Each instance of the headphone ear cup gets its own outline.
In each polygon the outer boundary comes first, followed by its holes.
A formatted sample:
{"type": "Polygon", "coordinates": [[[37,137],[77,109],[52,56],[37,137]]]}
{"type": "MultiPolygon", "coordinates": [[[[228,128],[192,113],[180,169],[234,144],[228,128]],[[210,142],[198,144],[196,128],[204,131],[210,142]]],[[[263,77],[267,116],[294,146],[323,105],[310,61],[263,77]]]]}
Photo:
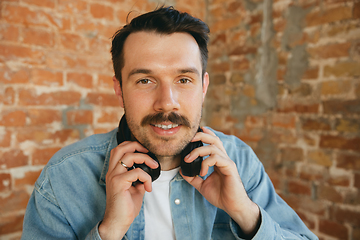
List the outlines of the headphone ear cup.
{"type": "MultiPolygon", "coordinates": [[[[181,153],[181,161],[180,165],[182,172],[183,175],[186,176],[192,177],[200,174],[201,166],[203,159],[204,158],[200,156],[190,163],[186,163],[184,160],[185,157],[196,148],[203,146],[203,143],[200,141],[196,141],[198,142],[190,142],[181,153]]],[[[199,126],[198,131],[199,132],[203,132],[201,128],[199,126]]]]}

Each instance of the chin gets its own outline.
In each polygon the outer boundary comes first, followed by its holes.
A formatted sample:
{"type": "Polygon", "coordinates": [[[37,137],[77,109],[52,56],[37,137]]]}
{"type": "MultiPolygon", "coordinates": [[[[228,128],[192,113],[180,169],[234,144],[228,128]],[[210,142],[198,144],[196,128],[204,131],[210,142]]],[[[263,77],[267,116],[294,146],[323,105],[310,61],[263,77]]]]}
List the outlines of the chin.
{"type": "Polygon", "coordinates": [[[192,139],[188,140],[184,140],[180,142],[172,143],[170,142],[172,141],[163,141],[160,143],[155,144],[157,145],[151,144],[150,144],[147,146],[144,145],[148,150],[158,156],[165,157],[175,156],[181,153],[181,152],[191,140],[192,139]]]}

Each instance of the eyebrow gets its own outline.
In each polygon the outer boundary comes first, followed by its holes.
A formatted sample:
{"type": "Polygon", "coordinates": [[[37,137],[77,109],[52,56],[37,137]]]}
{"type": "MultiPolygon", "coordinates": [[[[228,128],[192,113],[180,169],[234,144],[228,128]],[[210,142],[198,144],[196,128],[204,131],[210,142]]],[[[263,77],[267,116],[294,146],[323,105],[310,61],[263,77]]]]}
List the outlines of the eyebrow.
{"type": "MultiPolygon", "coordinates": [[[[135,68],[128,74],[128,78],[129,78],[133,75],[140,74],[151,74],[152,72],[153,71],[149,69],[135,68]]],[[[195,68],[191,67],[187,68],[186,68],[178,70],[179,75],[180,74],[191,73],[198,75],[199,77],[200,75],[199,71],[195,68]]]]}

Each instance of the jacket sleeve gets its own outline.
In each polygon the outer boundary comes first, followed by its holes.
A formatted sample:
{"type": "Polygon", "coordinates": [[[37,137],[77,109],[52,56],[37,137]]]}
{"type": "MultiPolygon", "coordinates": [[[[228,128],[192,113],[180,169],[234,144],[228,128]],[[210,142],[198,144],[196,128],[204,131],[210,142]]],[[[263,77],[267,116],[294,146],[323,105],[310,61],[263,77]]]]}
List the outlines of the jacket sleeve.
{"type": "MultiPolygon", "coordinates": [[[[243,162],[246,157],[245,164],[244,162],[237,164],[239,173],[243,180],[244,185],[249,198],[259,206],[261,217],[261,224],[256,234],[252,239],[256,240],[265,239],[318,239],[306,226],[296,213],[275,191],[275,189],[270,179],[266,173],[262,164],[258,159],[249,146],[245,154],[238,160],[243,162]],[[243,170],[245,169],[249,170],[246,172],[243,170]]],[[[234,234],[239,240],[241,235],[241,230],[232,219],[230,225],[234,234]]]]}
{"type": "MultiPolygon", "coordinates": [[[[56,203],[56,198],[49,198],[49,193],[43,194],[38,190],[35,185],[35,188],[29,200],[24,219],[23,227],[22,240],[33,239],[52,239],[56,240],[67,239],[80,239],[73,230],[71,226],[68,222],[60,207],[56,203]]],[[[97,230],[97,224],[90,232],[86,238],[88,240],[101,240],[97,230]]]]}

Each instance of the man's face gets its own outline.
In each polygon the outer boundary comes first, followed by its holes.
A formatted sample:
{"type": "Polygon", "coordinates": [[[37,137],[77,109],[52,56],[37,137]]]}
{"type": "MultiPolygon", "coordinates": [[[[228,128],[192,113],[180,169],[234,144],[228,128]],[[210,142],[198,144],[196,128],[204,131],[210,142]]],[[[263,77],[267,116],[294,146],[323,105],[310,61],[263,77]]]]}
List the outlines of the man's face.
{"type": "Polygon", "coordinates": [[[202,67],[199,47],[193,37],[186,33],[176,33],[168,35],[162,35],[151,32],[137,32],[129,35],[124,45],[124,66],[122,70],[122,88],[116,79],[114,79],[114,88],[121,105],[124,109],[129,127],[135,138],[150,151],[159,156],[172,156],[180,153],[183,148],[189,143],[194,136],[200,123],[202,106],[209,82],[207,72],[204,76],[204,83],[202,79],[202,67]]]}

